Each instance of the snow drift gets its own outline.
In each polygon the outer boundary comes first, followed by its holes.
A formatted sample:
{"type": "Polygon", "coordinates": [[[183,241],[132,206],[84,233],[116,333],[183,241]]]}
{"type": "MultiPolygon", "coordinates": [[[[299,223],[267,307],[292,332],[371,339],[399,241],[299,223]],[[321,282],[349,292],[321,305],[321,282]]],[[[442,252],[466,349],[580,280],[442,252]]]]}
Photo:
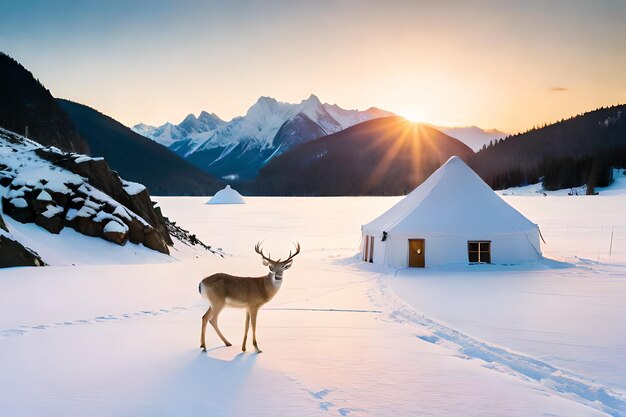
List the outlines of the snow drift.
{"type": "Polygon", "coordinates": [[[241,195],[235,190],[230,187],[228,184],[225,188],[217,192],[206,204],[245,204],[245,201],[241,195]]]}

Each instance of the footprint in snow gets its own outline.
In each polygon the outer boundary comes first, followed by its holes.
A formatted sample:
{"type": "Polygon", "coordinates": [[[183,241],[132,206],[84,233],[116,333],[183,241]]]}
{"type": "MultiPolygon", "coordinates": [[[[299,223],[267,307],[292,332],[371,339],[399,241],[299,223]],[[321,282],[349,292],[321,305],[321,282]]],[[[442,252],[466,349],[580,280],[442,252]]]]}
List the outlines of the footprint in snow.
{"type": "Polygon", "coordinates": [[[309,394],[313,396],[314,398],[318,399],[322,399],[327,396],[327,395],[333,391],[333,389],[324,389],[317,392],[313,391],[309,391],[309,394]]]}

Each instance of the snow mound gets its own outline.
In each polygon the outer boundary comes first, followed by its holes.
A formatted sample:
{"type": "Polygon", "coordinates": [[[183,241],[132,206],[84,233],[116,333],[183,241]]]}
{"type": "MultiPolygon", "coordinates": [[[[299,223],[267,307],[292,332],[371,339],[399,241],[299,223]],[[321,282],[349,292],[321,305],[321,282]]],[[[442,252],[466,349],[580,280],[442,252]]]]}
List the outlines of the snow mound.
{"type": "Polygon", "coordinates": [[[241,195],[235,190],[230,187],[228,184],[225,188],[217,192],[206,204],[245,204],[245,201],[241,195]]]}

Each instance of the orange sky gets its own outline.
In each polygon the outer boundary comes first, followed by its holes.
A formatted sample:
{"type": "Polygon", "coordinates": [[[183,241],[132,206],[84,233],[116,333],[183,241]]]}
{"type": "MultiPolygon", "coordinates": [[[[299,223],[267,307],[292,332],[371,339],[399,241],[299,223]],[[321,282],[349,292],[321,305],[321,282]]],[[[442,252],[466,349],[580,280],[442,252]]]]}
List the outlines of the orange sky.
{"type": "Polygon", "coordinates": [[[207,110],[227,119],[241,114],[262,95],[296,103],[314,93],[322,100],[349,108],[378,107],[432,123],[447,125],[475,125],[512,132],[602,106],[626,102],[626,2],[614,1],[396,1],[340,0],[300,1],[158,2],[113,0],[108,2],[49,1],[34,7],[31,2],[8,3],[0,17],[0,47],[30,69],[56,96],[88,104],[128,125],[140,122],[160,124],[166,121],[179,122],[187,113],[207,110]]]}

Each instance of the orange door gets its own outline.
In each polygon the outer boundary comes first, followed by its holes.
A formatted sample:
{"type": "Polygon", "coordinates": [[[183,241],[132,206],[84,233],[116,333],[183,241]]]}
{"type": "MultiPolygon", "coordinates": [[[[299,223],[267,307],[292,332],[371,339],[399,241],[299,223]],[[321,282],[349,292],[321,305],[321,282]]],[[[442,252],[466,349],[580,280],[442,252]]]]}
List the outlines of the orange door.
{"type": "Polygon", "coordinates": [[[425,239],[409,239],[409,267],[414,267],[425,268],[425,239]]]}

